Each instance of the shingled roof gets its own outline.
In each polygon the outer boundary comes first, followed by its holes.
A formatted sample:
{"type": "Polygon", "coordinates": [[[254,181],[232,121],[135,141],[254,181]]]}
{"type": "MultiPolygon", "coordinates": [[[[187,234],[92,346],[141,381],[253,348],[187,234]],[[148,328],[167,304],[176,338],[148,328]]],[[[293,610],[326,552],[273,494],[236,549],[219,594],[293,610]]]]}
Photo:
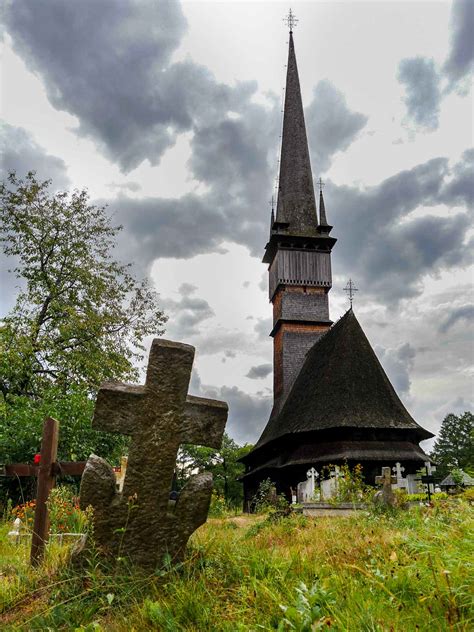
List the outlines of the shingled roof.
{"type": "Polygon", "coordinates": [[[411,430],[418,440],[430,438],[433,434],[418,425],[407,411],[396,393],[355,316],[351,308],[309,351],[304,364],[279,415],[270,419],[253,451],[274,440],[290,434],[311,432],[333,428],[400,429],[411,430]]]}
{"type": "Polygon", "coordinates": [[[318,223],[310,159],[296,58],[292,33],[290,31],[289,49],[285,97],[278,197],[276,219],[277,225],[288,225],[287,232],[292,235],[311,236],[318,236],[317,227],[318,223]]]}

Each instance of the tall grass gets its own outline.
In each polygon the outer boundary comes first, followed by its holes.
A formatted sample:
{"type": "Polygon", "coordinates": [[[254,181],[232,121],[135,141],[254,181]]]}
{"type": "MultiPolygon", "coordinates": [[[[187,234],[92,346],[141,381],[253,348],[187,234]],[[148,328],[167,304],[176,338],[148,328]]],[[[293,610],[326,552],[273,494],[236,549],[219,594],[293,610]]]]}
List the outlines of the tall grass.
{"type": "Polygon", "coordinates": [[[113,570],[91,552],[80,569],[66,562],[66,547],[52,546],[42,569],[30,570],[25,551],[5,542],[5,528],[0,534],[2,574],[0,627],[5,629],[102,630],[226,631],[245,630],[310,630],[326,629],[356,631],[472,630],[474,626],[472,596],[474,569],[473,508],[466,502],[450,500],[434,508],[419,508],[391,514],[359,513],[351,517],[309,519],[299,515],[274,521],[263,516],[211,519],[192,538],[185,562],[177,567],[168,566],[151,575],[143,575],[121,563],[113,570]]]}

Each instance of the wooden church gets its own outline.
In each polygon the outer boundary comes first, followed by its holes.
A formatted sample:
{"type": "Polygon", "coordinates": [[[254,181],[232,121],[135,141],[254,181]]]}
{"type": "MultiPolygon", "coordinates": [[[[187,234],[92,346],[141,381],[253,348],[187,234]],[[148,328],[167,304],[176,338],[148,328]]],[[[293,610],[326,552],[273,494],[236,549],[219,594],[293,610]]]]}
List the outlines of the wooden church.
{"type": "Polygon", "coordinates": [[[351,467],[361,463],[367,483],[372,483],[383,466],[394,466],[397,461],[405,468],[405,474],[414,474],[429,458],[418,445],[420,441],[434,436],[414,421],[400,400],[376,356],[351,308],[334,326],[329,317],[328,295],[332,285],[331,252],[336,240],[330,234],[333,227],[328,224],[322,191],[319,197],[319,221],[317,211],[292,30],[290,31],[279,182],[276,217],[272,211],[270,236],[263,260],[269,270],[269,298],[273,305],[274,384],[274,405],[268,423],[252,451],[242,459],[246,469],[243,477],[245,504],[252,499],[261,481],[269,477],[276,485],[277,491],[289,497],[299,482],[305,481],[308,468],[346,463],[351,467]]]}

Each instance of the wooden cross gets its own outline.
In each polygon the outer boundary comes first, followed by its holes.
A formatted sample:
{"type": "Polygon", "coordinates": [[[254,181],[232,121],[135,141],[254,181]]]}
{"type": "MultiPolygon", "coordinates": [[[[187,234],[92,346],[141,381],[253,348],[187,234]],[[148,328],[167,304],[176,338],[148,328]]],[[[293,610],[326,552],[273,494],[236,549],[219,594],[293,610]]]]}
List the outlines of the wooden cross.
{"type": "Polygon", "coordinates": [[[47,502],[51,491],[55,485],[56,477],[60,475],[81,475],[87,462],[56,462],[59,430],[59,422],[51,417],[44,419],[39,465],[33,465],[20,463],[5,465],[2,471],[2,475],[19,477],[30,476],[37,476],[37,491],[30,560],[33,565],[39,564],[44,556],[45,545],[49,537],[49,518],[47,502]]]}
{"type": "Polygon", "coordinates": [[[92,504],[94,511],[94,534],[96,542],[106,551],[118,555],[124,546],[129,557],[142,566],[153,566],[161,562],[165,552],[173,556],[181,551],[190,534],[205,521],[212,488],[212,478],[191,480],[181,493],[172,516],[168,510],[169,499],[179,446],[185,442],[220,449],[227,416],[227,403],[187,395],[194,355],[194,347],[161,339],[155,339],[151,347],[145,384],[141,386],[118,383],[106,383],[99,390],[92,426],[98,430],[130,435],[131,439],[127,467],[122,494],[116,493],[107,470],[108,464],[97,457],[90,457],[82,479],[80,502],[82,508],[92,504]],[[130,499],[133,499],[133,512],[130,511],[130,499]]]}

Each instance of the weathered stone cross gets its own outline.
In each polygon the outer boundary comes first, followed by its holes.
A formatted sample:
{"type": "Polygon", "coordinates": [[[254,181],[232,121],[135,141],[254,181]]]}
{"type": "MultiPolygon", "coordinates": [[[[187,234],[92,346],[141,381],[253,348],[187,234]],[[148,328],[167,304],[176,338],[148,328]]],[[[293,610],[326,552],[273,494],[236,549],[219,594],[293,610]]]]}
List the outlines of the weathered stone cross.
{"type": "Polygon", "coordinates": [[[384,503],[391,505],[395,504],[395,496],[391,486],[397,482],[397,478],[391,474],[391,467],[383,467],[381,476],[375,476],[375,483],[383,485],[382,492],[382,498],[384,503]]]}
{"type": "Polygon", "coordinates": [[[117,383],[105,383],[98,394],[93,423],[94,429],[132,435],[127,468],[122,494],[116,491],[114,472],[108,463],[94,454],[90,457],[82,478],[80,499],[81,507],[91,505],[94,509],[94,539],[103,551],[117,557],[127,557],[142,567],[153,568],[162,563],[166,554],[174,561],[182,557],[189,535],[206,520],[212,489],[212,475],[206,472],[192,477],[181,493],[176,505],[170,509],[169,497],[179,444],[190,443],[220,449],[228,411],[227,403],[187,395],[194,356],[194,347],[161,339],[155,339],[151,347],[145,386],[139,386],[117,383]]]}

